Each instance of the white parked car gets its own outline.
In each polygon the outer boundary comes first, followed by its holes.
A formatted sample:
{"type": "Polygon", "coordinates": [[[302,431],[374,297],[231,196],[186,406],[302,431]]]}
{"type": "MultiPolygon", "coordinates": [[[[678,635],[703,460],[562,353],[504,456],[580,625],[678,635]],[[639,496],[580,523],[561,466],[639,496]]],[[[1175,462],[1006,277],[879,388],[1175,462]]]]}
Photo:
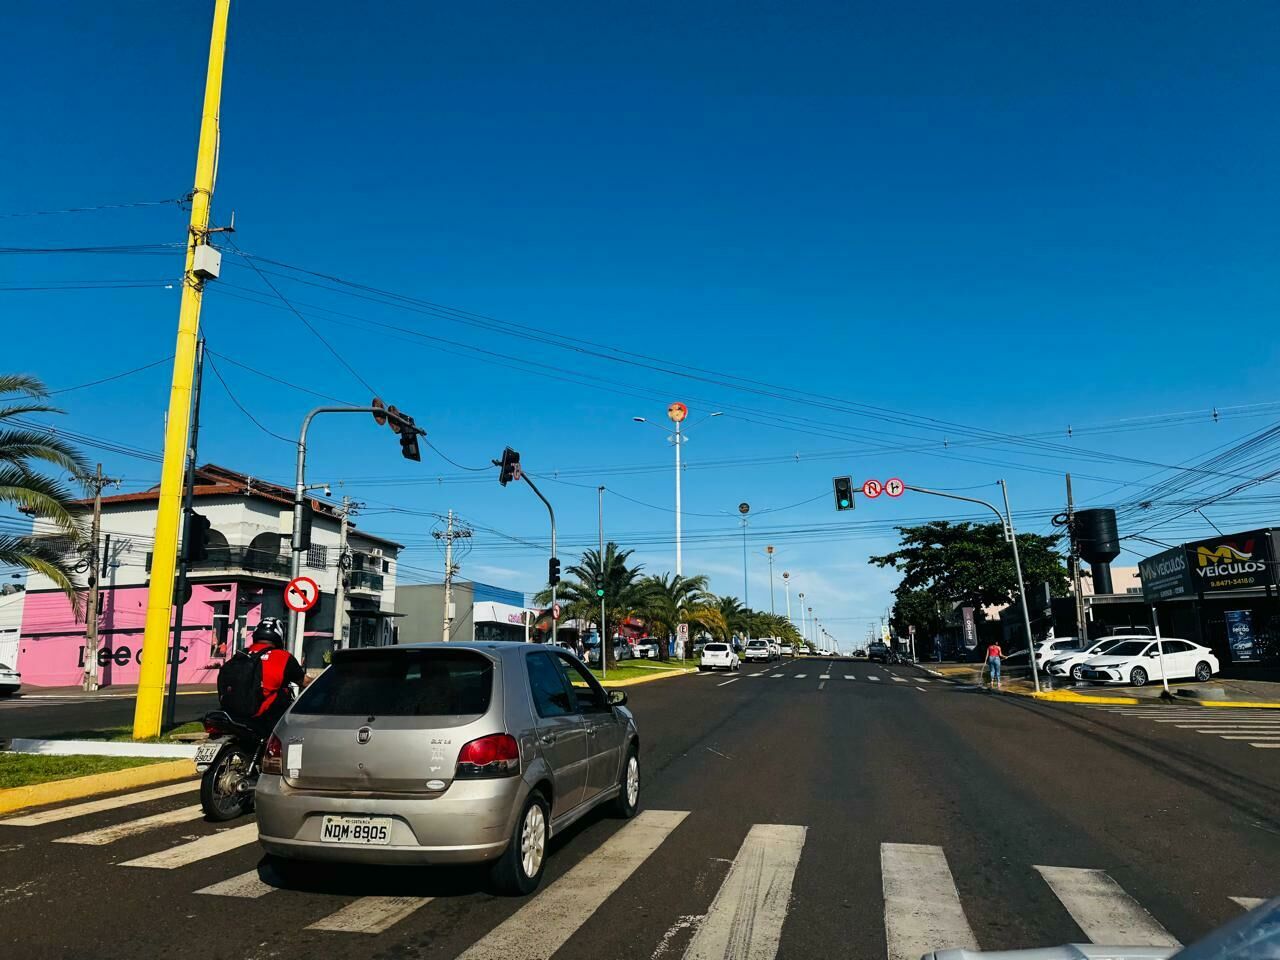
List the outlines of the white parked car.
{"type": "Polygon", "coordinates": [[[1037,667],[1042,670],[1046,668],[1048,661],[1059,655],[1082,651],[1084,644],[1078,637],[1060,637],[1037,642],[1034,647],[1037,667]]]}
{"type": "Polygon", "coordinates": [[[634,646],[634,657],[641,659],[656,659],[659,652],[657,642],[651,639],[644,639],[636,642],[634,646]]]}
{"type": "Polygon", "coordinates": [[[1219,662],[1210,649],[1180,639],[1166,638],[1162,640],[1163,658],[1154,638],[1124,640],[1100,656],[1096,656],[1086,661],[1081,672],[1084,679],[1098,683],[1144,685],[1151,680],[1162,679],[1161,666],[1162,660],[1168,679],[1193,678],[1203,683],[1219,670],[1219,662]]]}
{"type": "Polygon", "coordinates": [[[770,642],[764,639],[752,639],[747,642],[742,654],[742,660],[770,662],[775,658],[774,647],[770,642]]]}
{"type": "Polygon", "coordinates": [[[21,685],[21,680],[19,672],[15,669],[0,662],[0,696],[8,696],[18,691],[21,685]]]}
{"type": "Polygon", "coordinates": [[[740,669],[740,659],[728,644],[716,642],[707,644],[703,647],[698,669],[702,671],[721,669],[732,671],[740,669]]]}
{"type": "Polygon", "coordinates": [[[1042,669],[1050,677],[1068,677],[1077,682],[1083,681],[1083,671],[1085,662],[1105,653],[1125,640],[1142,639],[1139,635],[1116,635],[1101,639],[1085,650],[1070,649],[1056,653],[1045,663],[1042,669]]]}

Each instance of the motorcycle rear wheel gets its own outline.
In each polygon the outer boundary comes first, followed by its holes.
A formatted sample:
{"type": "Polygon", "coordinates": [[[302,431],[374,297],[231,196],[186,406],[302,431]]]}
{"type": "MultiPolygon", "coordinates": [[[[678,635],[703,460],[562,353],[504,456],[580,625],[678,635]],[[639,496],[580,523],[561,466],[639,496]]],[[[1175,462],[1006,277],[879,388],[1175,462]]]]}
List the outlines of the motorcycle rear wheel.
{"type": "Polygon", "coordinates": [[[213,822],[224,822],[249,813],[253,806],[253,791],[239,789],[251,772],[252,756],[236,743],[227,743],[220,751],[202,777],[200,791],[201,804],[206,820],[213,822]]]}

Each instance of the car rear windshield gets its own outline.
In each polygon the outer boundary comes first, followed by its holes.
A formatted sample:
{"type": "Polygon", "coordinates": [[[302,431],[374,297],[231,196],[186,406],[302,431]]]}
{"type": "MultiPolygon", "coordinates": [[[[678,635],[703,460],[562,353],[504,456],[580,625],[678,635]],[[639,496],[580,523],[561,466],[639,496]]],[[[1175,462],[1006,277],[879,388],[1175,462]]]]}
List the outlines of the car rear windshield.
{"type": "Polygon", "coordinates": [[[765,647],[769,644],[765,641],[761,640],[753,640],[748,642],[748,647],[765,647]]]}
{"type": "Polygon", "coordinates": [[[1151,642],[1144,640],[1130,640],[1118,644],[1106,652],[1108,656],[1136,656],[1141,654],[1151,642]]]}
{"type": "Polygon", "coordinates": [[[466,650],[379,650],[343,651],[335,657],[332,666],[307,688],[293,709],[294,714],[354,716],[449,716],[483,714],[489,710],[494,664],[481,654],[466,650]]]}
{"type": "Polygon", "coordinates": [[[706,652],[715,653],[725,652],[728,648],[726,644],[718,643],[712,643],[707,645],[703,648],[706,652]]]}

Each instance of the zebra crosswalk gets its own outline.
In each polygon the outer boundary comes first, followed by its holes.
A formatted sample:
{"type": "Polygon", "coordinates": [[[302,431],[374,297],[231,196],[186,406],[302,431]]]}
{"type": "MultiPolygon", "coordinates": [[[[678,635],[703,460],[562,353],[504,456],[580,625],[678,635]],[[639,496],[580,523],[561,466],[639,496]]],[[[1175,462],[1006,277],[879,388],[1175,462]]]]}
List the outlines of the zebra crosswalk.
{"type": "Polygon", "coordinates": [[[1224,708],[1193,705],[1124,707],[1101,705],[1091,708],[1114,716],[1147,721],[1175,730],[1184,730],[1197,735],[1209,735],[1225,741],[1243,743],[1254,749],[1280,749],[1280,710],[1263,708],[1224,708]]]}
{"type": "MultiPolygon", "coordinates": [[[[257,825],[252,820],[176,843],[165,831],[186,830],[194,808],[189,804],[130,818],[137,805],[151,801],[180,804],[195,785],[189,782],[112,798],[0,820],[0,833],[55,825],[51,842],[102,848],[122,840],[155,839],[156,850],[107,866],[170,871],[181,889],[183,868],[205,863],[191,892],[203,898],[233,898],[247,911],[287,886],[267,862],[246,871],[244,857],[228,856],[257,842],[257,825]],[[112,810],[124,819],[95,829],[61,834],[58,824],[112,810]],[[223,856],[232,869],[210,884],[211,864],[223,856]]],[[[644,865],[661,852],[677,857],[684,846],[680,831],[699,830],[697,815],[685,810],[644,810],[501,920],[462,948],[455,960],[532,960],[552,957],[628,883],[644,865]]],[[[747,827],[703,914],[693,917],[654,917],[654,945],[666,944],[672,930],[685,930],[684,960],[774,959],[785,936],[788,918],[803,901],[792,896],[794,882],[809,850],[823,846],[810,840],[811,827],[788,823],[754,823],[747,827]]],[[[994,948],[976,935],[943,846],[888,841],[878,844],[886,960],[911,960],[944,947],[994,948]]],[[[1090,942],[1176,948],[1178,940],[1104,869],[1071,864],[1025,864],[1019,867],[1029,883],[1038,874],[1050,894],[1090,942]]],[[[306,924],[307,931],[338,936],[374,936],[409,927],[416,916],[440,920],[449,913],[442,896],[396,895],[394,890],[364,896],[318,892],[309,887],[289,895],[314,898],[317,910],[306,924]]],[[[1232,909],[1250,909],[1278,891],[1243,890],[1231,892],[1232,909]]]]}

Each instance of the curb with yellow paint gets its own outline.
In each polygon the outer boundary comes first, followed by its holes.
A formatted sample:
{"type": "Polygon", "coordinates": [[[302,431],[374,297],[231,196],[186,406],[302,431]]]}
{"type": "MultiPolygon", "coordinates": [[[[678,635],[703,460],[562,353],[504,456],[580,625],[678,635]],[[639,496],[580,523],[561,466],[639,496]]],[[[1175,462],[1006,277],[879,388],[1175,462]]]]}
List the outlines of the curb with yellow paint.
{"type": "Polygon", "coordinates": [[[635,677],[616,681],[602,680],[600,685],[606,688],[615,688],[636,685],[673,677],[685,675],[698,672],[697,668],[679,668],[671,670],[658,672],[648,676],[635,677]]]}
{"type": "Polygon", "coordinates": [[[25,808],[62,802],[132,788],[193,777],[194,771],[192,760],[184,759],[129,768],[97,774],[52,781],[32,785],[0,789],[0,814],[7,814],[25,808]]]}

